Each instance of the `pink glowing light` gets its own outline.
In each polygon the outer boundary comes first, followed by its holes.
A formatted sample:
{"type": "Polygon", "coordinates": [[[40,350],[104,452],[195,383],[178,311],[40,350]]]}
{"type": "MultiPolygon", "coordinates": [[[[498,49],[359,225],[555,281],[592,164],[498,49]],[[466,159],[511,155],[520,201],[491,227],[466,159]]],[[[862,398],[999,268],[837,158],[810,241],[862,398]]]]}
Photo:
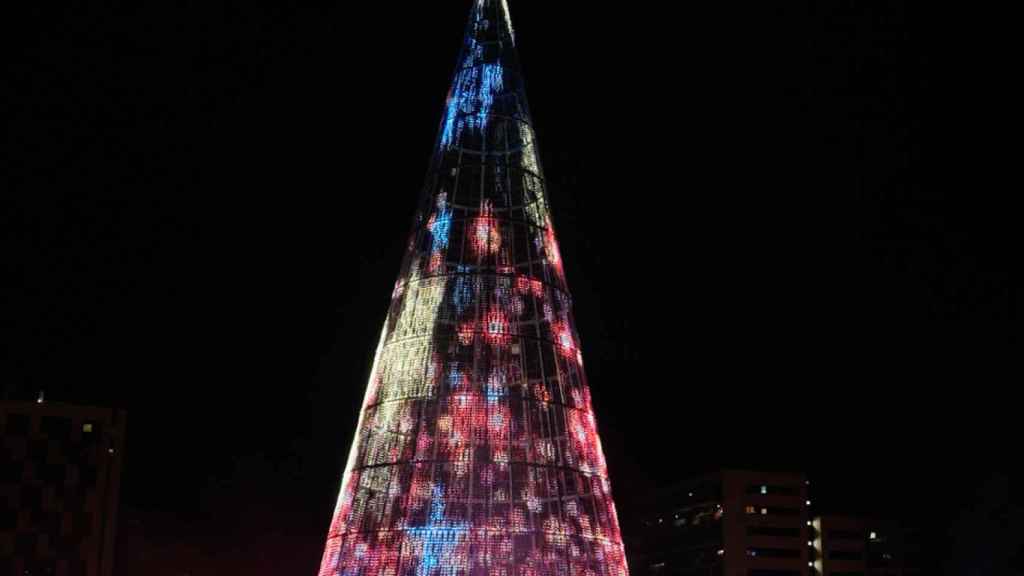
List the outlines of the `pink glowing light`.
{"type": "Polygon", "coordinates": [[[489,203],[485,205],[479,216],[472,221],[470,241],[474,252],[479,256],[484,256],[496,254],[500,250],[502,243],[498,220],[493,216],[489,203]]]}
{"type": "Polygon", "coordinates": [[[488,342],[494,345],[506,345],[511,341],[509,321],[503,312],[497,308],[492,308],[487,314],[485,318],[485,336],[488,342]]]}

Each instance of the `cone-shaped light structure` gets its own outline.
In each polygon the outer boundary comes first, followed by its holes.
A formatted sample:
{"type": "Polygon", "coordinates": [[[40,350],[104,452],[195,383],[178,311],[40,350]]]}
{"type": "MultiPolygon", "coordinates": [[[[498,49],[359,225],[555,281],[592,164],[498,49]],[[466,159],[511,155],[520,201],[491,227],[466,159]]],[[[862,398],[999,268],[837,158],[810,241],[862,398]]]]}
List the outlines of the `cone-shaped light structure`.
{"type": "Polygon", "coordinates": [[[591,403],[559,251],[545,199],[545,188],[515,48],[507,0],[475,0],[419,209],[374,362],[319,576],[549,575],[628,576],[619,528],[591,403]]]}

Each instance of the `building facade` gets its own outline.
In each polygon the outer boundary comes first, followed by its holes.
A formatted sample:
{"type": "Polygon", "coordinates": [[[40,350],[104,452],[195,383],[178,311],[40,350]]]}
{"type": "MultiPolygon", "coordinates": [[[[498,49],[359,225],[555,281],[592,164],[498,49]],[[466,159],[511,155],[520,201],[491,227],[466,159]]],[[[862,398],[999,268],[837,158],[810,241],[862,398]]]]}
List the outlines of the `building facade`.
{"type": "Polygon", "coordinates": [[[126,419],[123,411],[45,403],[0,403],[0,429],[2,436],[0,455],[0,573],[21,576],[108,576],[112,574],[122,454],[126,419]]]}
{"type": "Polygon", "coordinates": [[[546,195],[545,182],[518,61],[515,36],[506,0],[475,0],[419,206],[374,362],[321,564],[320,576],[548,575],[624,576],[628,574],[607,468],[598,433],[567,284],[546,195]]]}
{"type": "Polygon", "coordinates": [[[823,515],[814,518],[812,523],[814,531],[813,537],[816,567],[822,576],[916,576],[922,573],[921,536],[920,531],[909,529],[897,522],[851,516],[823,515]]]}
{"type": "Polygon", "coordinates": [[[648,544],[643,552],[644,573],[665,576],[811,576],[815,575],[807,481],[803,474],[722,470],[678,485],[662,498],[658,514],[646,520],[644,530],[648,544]]]}
{"type": "Polygon", "coordinates": [[[803,474],[723,470],[684,482],[658,497],[658,512],[646,519],[632,548],[634,575],[679,576],[917,576],[922,574],[924,532],[900,522],[854,516],[816,514],[810,493],[809,482],[803,474]]]}

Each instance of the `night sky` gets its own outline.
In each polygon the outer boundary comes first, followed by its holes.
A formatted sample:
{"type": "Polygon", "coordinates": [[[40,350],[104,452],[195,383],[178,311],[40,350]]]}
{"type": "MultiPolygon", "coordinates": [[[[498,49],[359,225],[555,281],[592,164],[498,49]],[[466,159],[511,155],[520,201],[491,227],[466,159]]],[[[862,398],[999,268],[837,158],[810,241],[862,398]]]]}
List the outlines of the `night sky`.
{"type": "MultiPolygon", "coordinates": [[[[958,150],[976,145],[952,135],[994,114],[981,106],[970,120],[958,115],[961,74],[974,70],[968,59],[947,59],[929,22],[899,1],[861,4],[849,1],[685,3],[517,2],[511,7],[593,397],[627,545],[656,488],[716,466],[807,470],[824,509],[910,518],[929,527],[952,574],[985,544],[997,561],[1014,543],[978,537],[1020,527],[1020,508],[1008,504],[1019,447],[1019,406],[1006,389],[1021,378],[1004,366],[1019,351],[1018,254],[1011,255],[1008,210],[984,192],[993,188],[958,150]]],[[[10,133],[7,208],[8,359],[2,366],[5,398],[32,398],[43,388],[51,401],[124,407],[129,413],[120,523],[118,575],[313,574],[318,564],[370,366],[435,138],[470,1],[346,3],[95,2],[30,8],[8,77],[10,133]]]]}

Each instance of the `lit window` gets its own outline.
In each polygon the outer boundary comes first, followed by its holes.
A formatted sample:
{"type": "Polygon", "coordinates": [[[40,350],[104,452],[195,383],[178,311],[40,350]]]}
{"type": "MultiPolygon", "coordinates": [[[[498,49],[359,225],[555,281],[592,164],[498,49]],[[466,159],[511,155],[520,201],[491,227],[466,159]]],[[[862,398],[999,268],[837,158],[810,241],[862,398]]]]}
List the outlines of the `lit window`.
{"type": "Polygon", "coordinates": [[[91,423],[84,423],[82,427],[82,431],[85,433],[92,433],[93,431],[93,424],[91,423]]]}
{"type": "Polygon", "coordinates": [[[766,485],[762,485],[761,488],[761,493],[762,495],[766,495],[768,492],[768,488],[766,485]]]}
{"type": "Polygon", "coordinates": [[[724,555],[724,549],[719,549],[717,552],[718,555],[720,556],[724,555]]]}
{"type": "Polygon", "coordinates": [[[870,540],[877,540],[878,537],[876,532],[872,531],[869,536],[870,540]]]}
{"type": "Polygon", "coordinates": [[[747,505],[749,506],[746,506],[745,510],[747,514],[755,514],[757,509],[753,506],[747,505]]]}
{"type": "Polygon", "coordinates": [[[767,515],[768,511],[767,508],[761,508],[761,514],[763,515],[767,515]]]}

